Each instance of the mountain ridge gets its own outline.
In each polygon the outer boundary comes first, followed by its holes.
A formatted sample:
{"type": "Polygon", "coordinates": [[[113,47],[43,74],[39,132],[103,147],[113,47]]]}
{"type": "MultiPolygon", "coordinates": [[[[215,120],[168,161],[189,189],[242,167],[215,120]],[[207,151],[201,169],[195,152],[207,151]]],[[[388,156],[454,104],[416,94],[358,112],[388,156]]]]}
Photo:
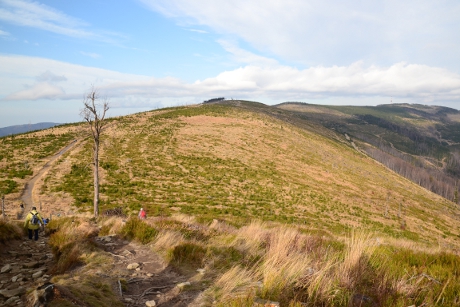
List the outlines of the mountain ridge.
{"type": "Polygon", "coordinates": [[[39,122],[41,123],[31,124],[14,125],[0,128],[0,137],[17,134],[29,132],[31,131],[47,129],[56,126],[61,125],[60,123],[46,122],[39,122]]]}

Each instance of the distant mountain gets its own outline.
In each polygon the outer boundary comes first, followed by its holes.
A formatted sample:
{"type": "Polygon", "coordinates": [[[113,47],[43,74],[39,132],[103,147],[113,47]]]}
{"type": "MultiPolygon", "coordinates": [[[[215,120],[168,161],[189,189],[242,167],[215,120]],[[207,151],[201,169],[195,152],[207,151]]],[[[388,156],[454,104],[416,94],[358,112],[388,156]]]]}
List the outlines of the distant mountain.
{"type": "Polygon", "coordinates": [[[2,128],[0,128],[0,137],[28,132],[31,131],[41,130],[60,125],[60,123],[44,122],[40,123],[34,124],[28,124],[9,126],[2,128]]]}

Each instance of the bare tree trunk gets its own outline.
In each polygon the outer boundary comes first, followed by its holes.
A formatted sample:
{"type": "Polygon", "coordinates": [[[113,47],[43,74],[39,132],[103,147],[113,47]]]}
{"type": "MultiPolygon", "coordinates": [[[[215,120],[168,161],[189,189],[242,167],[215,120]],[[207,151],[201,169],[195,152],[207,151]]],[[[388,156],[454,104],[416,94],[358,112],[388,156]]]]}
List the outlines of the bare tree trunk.
{"type": "Polygon", "coordinates": [[[1,199],[2,201],[2,215],[4,220],[6,219],[5,208],[4,203],[5,197],[3,194],[1,199]]]}
{"type": "Polygon", "coordinates": [[[97,141],[94,146],[94,215],[97,219],[99,212],[99,160],[98,156],[99,150],[99,142],[97,141]]]}
{"type": "Polygon", "coordinates": [[[87,94],[83,103],[84,107],[81,111],[81,116],[88,122],[93,140],[94,140],[93,151],[94,149],[94,169],[93,173],[94,177],[94,200],[93,204],[94,210],[94,216],[97,218],[99,214],[99,153],[100,137],[104,127],[106,123],[105,118],[106,113],[109,108],[109,104],[107,100],[104,100],[102,105],[99,105],[95,102],[100,99],[97,92],[93,87],[90,92],[87,94]]]}

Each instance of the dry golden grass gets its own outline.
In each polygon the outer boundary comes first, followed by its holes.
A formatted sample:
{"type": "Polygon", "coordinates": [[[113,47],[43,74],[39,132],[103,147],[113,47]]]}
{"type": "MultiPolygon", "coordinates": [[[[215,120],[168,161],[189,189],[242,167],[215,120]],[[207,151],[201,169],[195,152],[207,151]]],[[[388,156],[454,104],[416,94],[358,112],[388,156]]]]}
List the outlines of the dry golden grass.
{"type": "Polygon", "coordinates": [[[262,285],[257,281],[257,277],[254,272],[238,266],[234,266],[218,278],[206,296],[208,296],[210,301],[217,301],[224,304],[229,301],[239,297],[253,296],[260,287],[262,285]]]}
{"type": "Polygon", "coordinates": [[[156,239],[153,244],[154,248],[157,250],[161,250],[165,251],[169,249],[172,249],[186,241],[181,233],[171,230],[164,230],[159,233],[156,239]]]}
{"type": "Polygon", "coordinates": [[[109,235],[114,234],[120,233],[120,232],[124,224],[121,218],[117,217],[110,217],[107,219],[102,220],[101,227],[103,229],[104,229],[105,234],[109,235]]]}

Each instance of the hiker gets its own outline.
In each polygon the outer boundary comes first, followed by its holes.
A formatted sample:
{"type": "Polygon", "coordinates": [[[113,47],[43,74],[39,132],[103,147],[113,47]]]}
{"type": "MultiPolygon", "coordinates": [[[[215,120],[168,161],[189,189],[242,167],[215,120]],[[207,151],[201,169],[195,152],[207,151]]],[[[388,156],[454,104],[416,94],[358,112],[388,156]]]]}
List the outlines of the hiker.
{"type": "Polygon", "coordinates": [[[43,219],[42,218],[38,212],[37,213],[36,207],[32,207],[32,211],[30,211],[26,218],[25,222],[24,227],[28,229],[28,235],[30,240],[32,240],[34,234],[34,238],[36,242],[38,239],[38,231],[40,227],[40,223],[44,225],[43,219]]]}
{"type": "Polygon", "coordinates": [[[138,215],[139,219],[145,219],[146,217],[146,213],[144,209],[142,208],[141,208],[139,213],[138,215]]]}

